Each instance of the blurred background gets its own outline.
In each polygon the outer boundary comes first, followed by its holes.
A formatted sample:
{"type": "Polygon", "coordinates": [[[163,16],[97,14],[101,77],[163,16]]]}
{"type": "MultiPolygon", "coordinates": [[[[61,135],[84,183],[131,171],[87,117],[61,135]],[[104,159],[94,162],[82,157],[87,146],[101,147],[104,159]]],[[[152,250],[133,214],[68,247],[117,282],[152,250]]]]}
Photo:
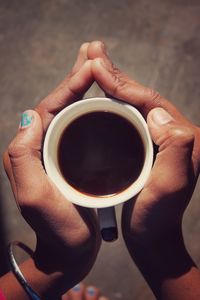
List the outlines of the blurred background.
{"type": "MultiPolygon", "coordinates": [[[[154,88],[171,101],[192,121],[200,125],[200,62],[199,58],[200,50],[200,0],[194,0],[103,0],[99,1],[91,0],[22,0],[18,1],[10,0],[0,0],[0,148],[1,155],[17,130],[21,112],[28,108],[32,108],[59,83],[72,66],[80,46],[84,41],[103,40],[106,44],[110,54],[116,65],[138,81],[154,88]]],[[[119,241],[109,244],[103,243],[96,263],[93,269],[86,279],[88,283],[96,285],[112,300],[119,299],[127,300],[131,299],[144,300],[150,300],[154,299],[153,295],[129,256],[120,233],[119,241]]],[[[1,162],[0,179],[0,273],[6,272],[8,268],[5,257],[5,248],[8,242],[17,239],[23,241],[34,248],[35,242],[35,236],[18,211],[7,179],[1,162]]],[[[200,185],[199,182],[184,218],[184,236],[187,247],[195,262],[200,265],[200,185]]],[[[98,96],[103,94],[95,84],[86,96],[98,96]]],[[[119,206],[117,210],[119,229],[121,209],[119,206]]]]}

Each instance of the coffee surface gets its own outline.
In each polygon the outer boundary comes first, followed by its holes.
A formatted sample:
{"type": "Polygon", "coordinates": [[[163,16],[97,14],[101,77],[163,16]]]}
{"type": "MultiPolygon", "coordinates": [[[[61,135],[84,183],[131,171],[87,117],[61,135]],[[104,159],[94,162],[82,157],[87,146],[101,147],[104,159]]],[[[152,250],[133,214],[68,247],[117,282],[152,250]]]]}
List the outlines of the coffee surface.
{"type": "Polygon", "coordinates": [[[61,172],[65,180],[73,187],[80,192],[91,195],[102,196],[119,193],[131,185],[138,177],[142,169],[144,162],[144,147],[140,135],[133,125],[126,119],[116,114],[108,112],[93,112],[84,115],[73,121],[64,131],[60,139],[58,147],[58,161],[61,172]]]}

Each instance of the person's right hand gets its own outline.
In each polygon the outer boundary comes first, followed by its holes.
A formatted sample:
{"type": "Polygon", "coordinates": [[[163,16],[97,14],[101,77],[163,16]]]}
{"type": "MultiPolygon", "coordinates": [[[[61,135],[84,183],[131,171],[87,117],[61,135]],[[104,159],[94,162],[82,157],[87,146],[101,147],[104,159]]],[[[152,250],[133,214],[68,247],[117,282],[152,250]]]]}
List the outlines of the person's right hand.
{"type": "MultiPolygon", "coordinates": [[[[93,59],[92,66],[92,71],[95,79],[105,94],[129,103],[134,106],[142,113],[148,124],[153,141],[158,146],[153,167],[148,181],[142,191],[133,199],[125,204],[123,209],[122,224],[123,235],[131,255],[159,298],[160,292],[160,282],[167,276],[176,276],[185,274],[193,265],[184,247],[181,227],[183,214],[190,200],[196,184],[199,173],[200,165],[200,129],[189,121],[178,111],[176,107],[158,93],[150,88],[145,87],[130,78],[115,67],[107,55],[103,46],[100,42],[93,42],[88,48],[88,58],[93,59]]],[[[187,299],[194,299],[189,296],[187,299]]],[[[181,295],[180,299],[185,299],[181,295]]]]}

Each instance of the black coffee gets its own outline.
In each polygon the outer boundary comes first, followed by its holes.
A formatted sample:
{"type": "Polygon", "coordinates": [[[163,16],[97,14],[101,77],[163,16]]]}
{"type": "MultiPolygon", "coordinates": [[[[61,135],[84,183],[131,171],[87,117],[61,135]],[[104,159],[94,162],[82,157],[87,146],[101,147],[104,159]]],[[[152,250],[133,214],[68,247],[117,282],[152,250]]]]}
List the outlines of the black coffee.
{"type": "Polygon", "coordinates": [[[100,196],[119,193],[128,187],[138,178],[144,163],[144,148],[142,140],[138,132],[132,124],[124,118],[116,114],[108,112],[93,112],[84,115],[73,121],[64,131],[60,139],[58,150],[58,161],[61,172],[66,181],[73,187],[80,192],[87,194],[100,196]]]}

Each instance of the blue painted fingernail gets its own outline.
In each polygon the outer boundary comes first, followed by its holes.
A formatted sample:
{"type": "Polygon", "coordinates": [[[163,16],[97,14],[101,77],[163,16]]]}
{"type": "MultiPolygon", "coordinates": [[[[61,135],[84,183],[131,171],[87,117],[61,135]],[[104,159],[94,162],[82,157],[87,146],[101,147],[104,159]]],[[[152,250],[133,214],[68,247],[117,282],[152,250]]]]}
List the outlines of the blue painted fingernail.
{"type": "Polygon", "coordinates": [[[96,293],[95,289],[92,287],[88,287],[87,290],[88,295],[90,296],[94,296],[96,293]]]}
{"type": "Polygon", "coordinates": [[[23,128],[30,126],[33,120],[33,116],[29,114],[31,113],[27,112],[24,112],[21,117],[20,127],[23,128]]]}
{"type": "Polygon", "coordinates": [[[75,292],[79,292],[80,290],[80,284],[76,284],[78,285],[76,285],[71,289],[75,292]]]}

